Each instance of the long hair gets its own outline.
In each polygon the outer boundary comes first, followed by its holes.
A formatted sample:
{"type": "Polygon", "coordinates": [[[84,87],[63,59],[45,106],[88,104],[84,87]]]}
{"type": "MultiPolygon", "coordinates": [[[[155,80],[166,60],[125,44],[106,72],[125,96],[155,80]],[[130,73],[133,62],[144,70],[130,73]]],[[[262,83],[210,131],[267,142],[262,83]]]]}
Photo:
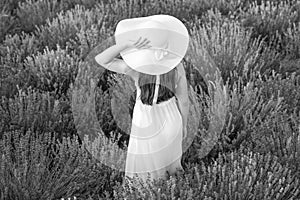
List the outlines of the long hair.
{"type": "MultiPolygon", "coordinates": [[[[160,75],[160,81],[158,93],[157,103],[159,103],[167,100],[174,96],[175,96],[175,86],[177,78],[177,67],[175,67],[175,68],[168,72],[164,74],[160,75]]],[[[140,98],[143,104],[152,105],[155,90],[156,76],[142,73],[140,73],[138,82],[138,86],[139,86],[141,90],[141,94],[140,98]]]]}

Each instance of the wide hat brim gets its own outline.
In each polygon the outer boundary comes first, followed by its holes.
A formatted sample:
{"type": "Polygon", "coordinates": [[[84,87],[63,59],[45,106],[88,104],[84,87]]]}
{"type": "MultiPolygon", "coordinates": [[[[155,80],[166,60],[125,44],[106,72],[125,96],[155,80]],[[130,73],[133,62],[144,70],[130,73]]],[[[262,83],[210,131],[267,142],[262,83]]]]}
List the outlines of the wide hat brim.
{"type": "Polygon", "coordinates": [[[117,25],[115,32],[115,37],[116,43],[121,45],[130,42],[135,41],[140,37],[149,39],[151,42],[151,48],[143,49],[138,49],[134,48],[125,50],[120,53],[121,56],[127,65],[131,68],[139,72],[152,75],[157,75],[167,73],[178,65],[186,54],[189,42],[189,34],[184,24],[178,19],[169,15],[153,15],[153,16],[134,18],[121,20],[117,25]],[[158,58],[158,55],[163,55],[162,57],[158,58]]]}

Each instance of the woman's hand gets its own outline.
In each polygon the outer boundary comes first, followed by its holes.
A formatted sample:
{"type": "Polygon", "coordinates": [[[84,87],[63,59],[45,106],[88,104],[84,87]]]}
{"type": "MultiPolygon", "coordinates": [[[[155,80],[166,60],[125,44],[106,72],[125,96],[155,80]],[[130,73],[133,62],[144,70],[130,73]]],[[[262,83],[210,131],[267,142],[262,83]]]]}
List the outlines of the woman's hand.
{"type": "Polygon", "coordinates": [[[146,38],[144,38],[140,37],[137,41],[133,40],[128,40],[131,41],[131,42],[127,44],[127,47],[129,48],[133,48],[142,49],[149,48],[152,46],[148,44],[151,43],[149,42],[151,41],[146,38]]]}

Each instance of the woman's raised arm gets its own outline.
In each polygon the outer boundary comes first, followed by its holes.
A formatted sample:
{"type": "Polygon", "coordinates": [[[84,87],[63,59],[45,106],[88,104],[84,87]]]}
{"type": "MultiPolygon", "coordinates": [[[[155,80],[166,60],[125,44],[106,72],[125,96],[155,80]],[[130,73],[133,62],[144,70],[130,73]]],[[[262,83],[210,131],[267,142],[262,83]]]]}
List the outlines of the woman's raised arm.
{"type": "Polygon", "coordinates": [[[142,38],[138,38],[140,39],[135,42],[129,43],[121,45],[116,44],[108,48],[101,53],[96,56],[95,57],[96,62],[103,67],[111,71],[117,72],[118,73],[127,74],[132,72],[133,70],[121,59],[117,59],[116,56],[118,56],[120,52],[129,48],[139,48],[137,49],[143,48],[147,48],[150,41],[146,39],[142,40],[142,38]]]}
{"type": "Polygon", "coordinates": [[[124,45],[117,45],[117,44],[108,48],[101,53],[96,56],[95,57],[96,62],[103,67],[111,71],[124,74],[129,68],[123,60],[115,58],[119,55],[119,53],[122,51],[130,47],[129,46],[128,44],[124,45]]]}

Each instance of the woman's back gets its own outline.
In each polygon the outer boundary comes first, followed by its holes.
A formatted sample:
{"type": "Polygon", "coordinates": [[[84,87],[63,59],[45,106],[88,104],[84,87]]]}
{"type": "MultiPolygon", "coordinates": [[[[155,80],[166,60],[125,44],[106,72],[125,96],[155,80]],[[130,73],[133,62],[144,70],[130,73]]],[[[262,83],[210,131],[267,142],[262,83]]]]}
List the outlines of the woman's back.
{"type": "Polygon", "coordinates": [[[169,72],[165,74],[160,75],[156,75],[156,76],[139,73],[139,75],[136,81],[137,81],[137,89],[135,92],[140,89],[139,93],[139,97],[144,105],[152,105],[153,99],[156,97],[156,103],[158,104],[162,102],[166,101],[175,96],[175,92],[178,75],[177,72],[177,68],[175,68],[169,72]],[[155,97],[155,92],[157,92],[157,97],[156,95],[155,97]],[[155,85],[158,84],[157,86],[155,85]]]}

